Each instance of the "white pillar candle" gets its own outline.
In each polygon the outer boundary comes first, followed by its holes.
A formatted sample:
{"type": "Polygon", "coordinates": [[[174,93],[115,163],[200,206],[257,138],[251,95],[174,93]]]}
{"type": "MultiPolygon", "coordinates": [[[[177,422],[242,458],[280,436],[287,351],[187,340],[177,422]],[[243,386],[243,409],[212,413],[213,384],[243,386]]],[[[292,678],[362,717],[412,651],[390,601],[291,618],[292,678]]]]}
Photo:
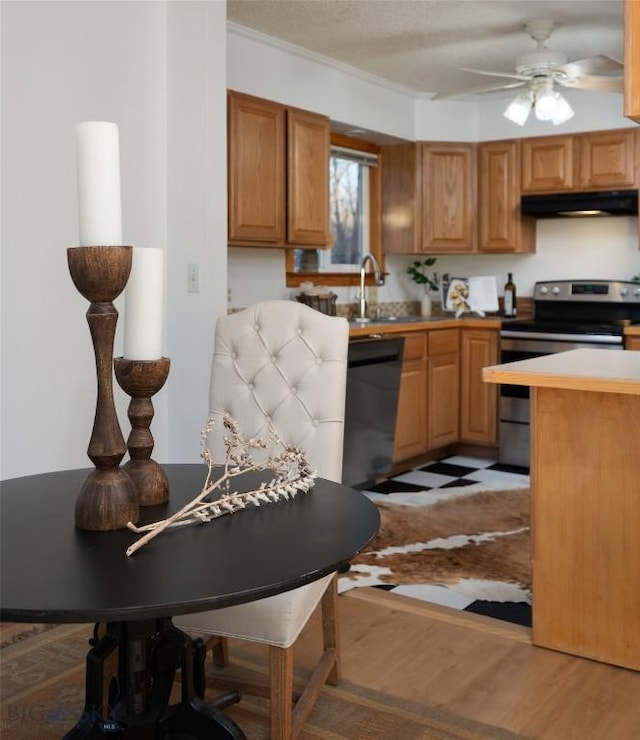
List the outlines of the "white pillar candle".
{"type": "Polygon", "coordinates": [[[118,126],[114,123],[98,121],[77,123],[76,130],[79,217],[79,245],[84,246],[101,246],[122,245],[122,229],[120,175],[119,140],[118,126]]]}
{"type": "Polygon", "coordinates": [[[164,262],[163,250],[159,248],[143,248],[133,248],[132,270],[125,290],[124,325],[124,358],[131,360],[156,360],[162,358],[163,323],[162,319],[163,305],[163,284],[164,262]]]}

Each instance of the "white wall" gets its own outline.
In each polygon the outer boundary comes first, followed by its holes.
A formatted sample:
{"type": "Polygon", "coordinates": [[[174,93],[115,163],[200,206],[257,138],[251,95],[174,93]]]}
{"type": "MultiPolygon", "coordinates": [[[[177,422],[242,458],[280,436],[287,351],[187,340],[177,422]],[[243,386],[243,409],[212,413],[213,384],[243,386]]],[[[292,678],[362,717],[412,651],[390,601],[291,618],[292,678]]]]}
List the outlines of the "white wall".
{"type": "MultiPolygon", "coordinates": [[[[96,377],[93,351],[85,315],[88,305],[71,283],[66,262],[66,247],[78,245],[74,126],[79,120],[114,120],[120,126],[124,242],[134,245],[165,246],[165,85],[165,13],[163,3],[2,2],[2,20],[2,477],[90,465],[86,452],[91,432],[96,400],[96,377]]],[[[160,458],[166,449],[164,396],[157,396],[157,418],[154,428],[160,458]]],[[[125,411],[128,400],[116,386],[121,423],[126,438],[128,427],[125,411]]],[[[116,338],[116,355],[122,352],[122,315],[116,338]]]]}
{"type": "Polygon", "coordinates": [[[411,139],[414,133],[414,95],[369,76],[350,74],[346,66],[333,63],[271,38],[247,31],[230,22],[227,37],[228,85],[230,89],[327,115],[333,120],[367,128],[396,137],[411,139]]]}
{"type": "MultiPolygon", "coordinates": [[[[94,357],[85,315],[88,305],[72,285],[66,262],[66,248],[78,243],[74,126],[78,121],[99,119],[117,122],[120,128],[124,242],[134,245],[164,247],[167,255],[167,313],[165,353],[173,362],[167,386],[154,398],[154,457],[161,462],[198,459],[201,428],[206,417],[212,327],[217,315],[226,309],[226,69],[225,2],[2,2],[2,341],[1,478],[91,465],[86,455],[97,398],[94,357]],[[194,261],[201,266],[201,293],[186,294],[186,263],[194,261]]],[[[129,431],[126,409],[129,398],[113,383],[124,437],[129,431]]],[[[119,299],[120,316],[114,354],[122,354],[123,301],[119,299]]]]}
{"type": "MultiPolygon", "coordinates": [[[[556,127],[532,119],[522,128],[504,119],[502,112],[513,95],[505,94],[504,98],[483,100],[479,103],[448,100],[438,101],[412,96],[389,85],[372,83],[370,78],[344,66],[339,67],[270,39],[242,31],[230,25],[228,36],[228,81],[231,88],[326,114],[335,120],[398,137],[417,140],[478,141],[628,127],[635,125],[622,116],[622,96],[608,93],[589,93],[567,90],[566,96],[577,114],[567,124],[556,127]]],[[[535,280],[603,277],[627,279],[640,272],[636,219],[624,217],[541,221],[537,224],[537,253],[533,255],[487,255],[438,257],[437,271],[466,275],[496,274],[500,293],[509,271],[514,272],[520,295],[531,295],[535,280]]],[[[232,307],[242,307],[258,299],[294,296],[296,291],[285,287],[283,250],[235,248],[229,251],[229,284],[232,307]]],[[[391,256],[385,262],[390,273],[386,285],[376,291],[379,301],[403,301],[418,298],[423,290],[408,279],[405,267],[415,258],[407,256],[391,256]]],[[[355,300],[357,288],[332,288],[338,295],[339,304],[355,300]]]]}
{"type": "Polygon", "coordinates": [[[200,453],[200,433],[206,421],[208,410],[209,375],[215,319],[226,311],[227,303],[226,55],[225,2],[169,2],[168,19],[168,256],[168,320],[169,352],[172,363],[168,392],[169,405],[168,460],[174,462],[198,461],[200,453]],[[200,293],[187,293],[187,267],[191,262],[199,266],[200,293]]]}

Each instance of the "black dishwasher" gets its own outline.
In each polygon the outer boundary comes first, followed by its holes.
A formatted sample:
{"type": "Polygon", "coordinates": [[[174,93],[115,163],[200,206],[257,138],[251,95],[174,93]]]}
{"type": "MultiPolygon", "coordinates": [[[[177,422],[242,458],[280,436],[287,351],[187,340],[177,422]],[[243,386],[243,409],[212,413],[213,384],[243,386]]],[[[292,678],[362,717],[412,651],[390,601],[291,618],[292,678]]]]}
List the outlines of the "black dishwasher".
{"type": "Polygon", "coordinates": [[[404,341],[403,337],[391,338],[368,338],[352,340],[349,345],[346,397],[343,466],[343,484],[355,487],[362,487],[389,471],[392,463],[397,407],[401,373],[404,341]]]}

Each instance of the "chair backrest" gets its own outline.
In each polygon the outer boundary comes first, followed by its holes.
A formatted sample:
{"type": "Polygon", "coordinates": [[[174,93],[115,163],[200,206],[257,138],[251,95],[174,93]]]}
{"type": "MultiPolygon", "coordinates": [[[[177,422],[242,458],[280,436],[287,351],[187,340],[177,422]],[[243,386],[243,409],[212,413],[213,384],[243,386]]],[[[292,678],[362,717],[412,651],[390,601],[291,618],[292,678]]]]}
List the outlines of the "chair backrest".
{"type": "Polygon", "coordinates": [[[260,302],[240,312],[219,318],[216,327],[210,391],[210,411],[215,423],[208,442],[216,463],[222,462],[225,456],[221,418],[227,412],[237,421],[244,437],[265,436],[272,425],[284,442],[304,449],[311,464],[321,477],[341,482],[349,324],[345,319],[327,316],[303,304],[285,300],[260,302]]]}

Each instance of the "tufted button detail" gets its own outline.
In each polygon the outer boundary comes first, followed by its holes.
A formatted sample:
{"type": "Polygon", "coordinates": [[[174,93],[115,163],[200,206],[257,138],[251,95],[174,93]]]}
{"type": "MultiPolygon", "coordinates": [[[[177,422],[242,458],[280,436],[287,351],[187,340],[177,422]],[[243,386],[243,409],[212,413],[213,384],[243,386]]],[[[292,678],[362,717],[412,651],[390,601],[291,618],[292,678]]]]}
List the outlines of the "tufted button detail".
{"type": "Polygon", "coordinates": [[[261,331],[260,330],[260,324],[258,323],[257,322],[254,326],[254,330],[257,332],[261,331]]]}
{"type": "Polygon", "coordinates": [[[292,394],[296,395],[298,391],[296,387],[294,386],[292,386],[291,389],[292,394]]]}
{"type": "Polygon", "coordinates": [[[319,425],[319,421],[318,420],[314,418],[312,421],[312,425],[315,427],[317,427],[319,425]]]}
{"type": "Polygon", "coordinates": [[[298,336],[302,335],[302,329],[298,328],[296,333],[297,333],[298,336]]]}
{"type": "Polygon", "coordinates": [[[272,419],[272,417],[270,416],[265,416],[265,420],[267,423],[271,423],[272,419]]]}
{"type": "Polygon", "coordinates": [[[233,359],[237,359],[237,355],[238,356],[236,352],[232,352],[231,355],[231,356],[233,359]]]}
{"type": "Polygon", "coordinates": [[[274,363],[275,364],[277,360],[277,356],[276,355],[272,355],[270,359],[272,363],[274,363]]]}
{"type": "Polygon", "coordinates": [[[252,383],[248,383],[248,387],[249,389],[253,389],[254,388],[254,384],[251,382],[252,383]]]}
{"type": "Polygon", "coordinates": [[[316,365],[319,365],[323,363],[321,362],[323,362],[321,358],[317,358],[316,361],[316,365]]]}

